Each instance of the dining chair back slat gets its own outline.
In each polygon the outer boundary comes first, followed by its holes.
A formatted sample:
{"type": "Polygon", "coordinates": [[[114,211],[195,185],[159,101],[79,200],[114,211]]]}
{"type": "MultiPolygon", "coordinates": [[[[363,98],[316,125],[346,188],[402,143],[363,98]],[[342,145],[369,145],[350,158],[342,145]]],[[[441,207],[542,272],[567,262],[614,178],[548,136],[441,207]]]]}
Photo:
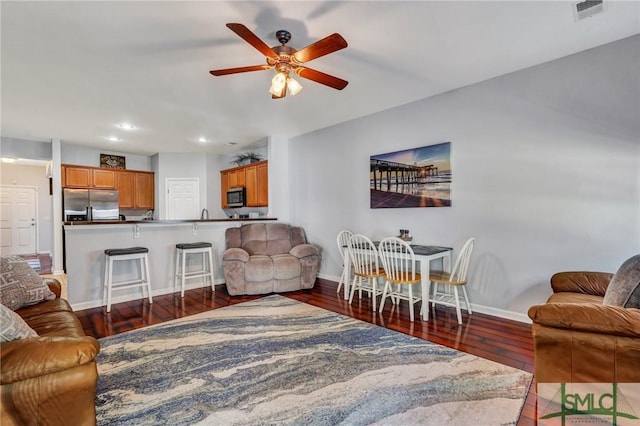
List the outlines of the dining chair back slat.
{"type": "Polygon", "coordinates": [[[461,304],[460,303],[461,299],[464,301],[468,314],[471,315],[472,311],[466,287],[468,276],[468,272],[471,256],[475,242],[475,238],[471,237],[465,243],[461,249],[454,265],[449,274],[442,271],[433,271],[429,276],[430,286],[427,304],[431,303],[434,308],[436,304],[441,304],[447,306],[455,307],[457,320],[458,324],[462,324],[461,304]],[[460,286],[462,294],[457,290],[460,286]],[[433,291],[431,291],[431,284],[433,284],[433,291]]]}
{"type": "Polygon", "coordinates": [[[380,307],[380,313],[383,312],[385,302],[387,297],[390,296],[394,304],[400,299],[409,301],[410,315],[410,320],[414,322],[414,304],[422,299],[422,296],[413,296],[413,286],[421,283],[421,278],[420,274],[416,272],[416,261],[414,252],[410,245],[406,242],[396,237],[390,237],[382,240],[378,246],[378,249],[385,274],[385,278],[386,282],[380,307]],[[407,287],[407,292],[403,292],[403,287],[407,287]]]}
{"type": "Polygon", "coordinates": [[[373,310],[377,310],[376,301],[377,296],[383,292],[377,288],[377,279],[384,276],[384,271],[379,264],[379,256],[375,244],[367,237],[360,234],[355,234],[349,240],[347,246],[348,246],[349,256],[354,275],[349,302],[351,304],[356,288],[359,292],[359,297],[364,290],[371,295],[373,310]]]}
{"type": "Polygon", "coordinates": [[[453,267],[450,274],[449,281],[453,283],[466,283],[467,279],[467,275],[471,257],[475,242],[475,238],[472,237],[468,239],[461,249],[460,254],[459,254],[453,267]]]}
{"type": "MultiPolygon", "coordinates": [[[[353,234],[350,230],[345,229],[339,232],[337,236],[337,244],[341,259],[345,259],[345,255],[348,250],[348,243],[353,234]]],[[[339,293],[344,283],[351,278],[346,276],[347,272],[346,265],[343,264],[340,279],[338,284],[337,291],[339,293]]]]}

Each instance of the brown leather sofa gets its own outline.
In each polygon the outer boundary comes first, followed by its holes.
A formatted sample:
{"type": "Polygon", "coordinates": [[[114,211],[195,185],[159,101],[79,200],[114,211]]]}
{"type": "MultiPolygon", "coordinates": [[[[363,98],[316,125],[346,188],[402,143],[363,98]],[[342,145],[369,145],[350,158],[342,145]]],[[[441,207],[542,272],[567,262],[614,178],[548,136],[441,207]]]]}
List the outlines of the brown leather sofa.
{"type": "Polygon", "coordinates": [[[0,343],[1,392],[0,421],[1,426],[18,425],[96,425],[95,397],[98,374],[95,359],[99,351],[99,344],[96,339],[85,335],[81,324],[66,300],[60,298],[61,288],[59,281],[50,279],[46,282],[57,297],[52,300],[47,300],[34,305],[21,308],[16,311],[33,330],[37,331],[38,337],[28,338],[0,343]]]}
{"type": "Polygon", "coordinates": [[[551,285],[554,292],[544,305],[532,306],[527,313],[533,322],[533,333],[535,349],[535,376],[538,383],[640,383],[640,309],[608,305],[602,303],[613,274],[597,272],[563,272],[552,275],[551,285]]]}
{"type": "Polygon", "coordinates": [[[314,288],[320,260],[319,248],[307,243],[303,228],[280,223],[251,223],[226,230],[226,249],[223,255],[223,268],[227,289],[230,295],[246,295],[293,291],[314,288]]]}

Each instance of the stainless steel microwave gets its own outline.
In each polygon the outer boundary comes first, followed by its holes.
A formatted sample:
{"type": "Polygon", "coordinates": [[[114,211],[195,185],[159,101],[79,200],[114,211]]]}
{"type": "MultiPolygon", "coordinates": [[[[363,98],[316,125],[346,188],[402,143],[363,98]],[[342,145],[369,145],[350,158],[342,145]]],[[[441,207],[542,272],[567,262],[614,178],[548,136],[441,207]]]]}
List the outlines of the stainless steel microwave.
{"type": "Polygon", "coordinates": [[[231,208],[244,207],[246,206],[246,191],[244,187],[236,187],[232,188],[228,188],[226,196],[227,198],[227,207],[231,208]]]}

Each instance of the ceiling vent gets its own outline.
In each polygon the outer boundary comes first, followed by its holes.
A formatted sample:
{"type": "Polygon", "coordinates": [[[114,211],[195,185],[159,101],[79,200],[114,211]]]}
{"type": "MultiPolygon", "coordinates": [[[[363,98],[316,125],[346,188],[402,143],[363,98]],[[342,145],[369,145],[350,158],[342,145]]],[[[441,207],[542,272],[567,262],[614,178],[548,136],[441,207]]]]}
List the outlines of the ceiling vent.
{"type": "Polygon", "coordinates": [[[579,20],[587,18],[604,11],[604,4],[603,0],[586,0],[581,2],[574,4],[574,15],[576,20],[579,20]]]}

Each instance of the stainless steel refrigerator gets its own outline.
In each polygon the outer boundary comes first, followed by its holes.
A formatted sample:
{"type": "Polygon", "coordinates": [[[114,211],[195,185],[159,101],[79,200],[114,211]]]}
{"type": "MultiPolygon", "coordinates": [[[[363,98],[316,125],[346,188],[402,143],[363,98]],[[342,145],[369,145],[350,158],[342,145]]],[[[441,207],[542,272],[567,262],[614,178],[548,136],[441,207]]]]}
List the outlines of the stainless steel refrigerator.
{"type": "Polygon", "coordinates": [[[105,189],[71,189],[67,188],[63,190],[63,199],[64,221],[88,221],[115,220],[119,219],[118,191],[105,189]]]}

